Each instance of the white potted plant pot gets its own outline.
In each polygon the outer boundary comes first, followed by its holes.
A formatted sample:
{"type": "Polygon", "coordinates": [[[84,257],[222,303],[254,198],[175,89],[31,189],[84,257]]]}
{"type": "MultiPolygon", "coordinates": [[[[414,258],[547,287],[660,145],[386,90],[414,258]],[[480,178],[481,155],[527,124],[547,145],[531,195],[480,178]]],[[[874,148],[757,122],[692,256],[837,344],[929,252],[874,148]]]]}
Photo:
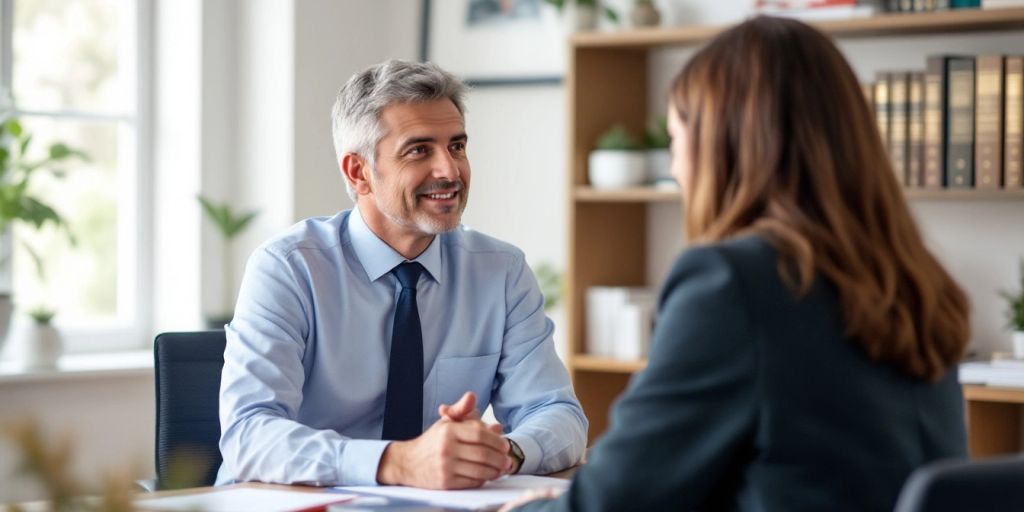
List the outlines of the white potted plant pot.
{"type": "Polygon", "coordinates": [[[648,177],[653,184],[658,185],[665,183],[674,183],[674,179],[671,173],[671,154],[668,148],[647,149],[646,154],[648,170],[648,177]]]}
{"type": "Polygon", "coordinates": [[[63,342],[59,331],[50,324],[43,324],[33,321],[20,323],[13,331],[12,345],[17,349],[17,360],[24,369],[51,369],[56,368],[58,360],[63,353],[63,342]]]}
{"type": "Polygon", "coordinates": [[[1012,346],[1014,358],[1019,359],[1024,359],[1024,331],[1014,331],[1012,334],[1012,346]]]}
{"type": "Polygon", "coordinates": [[[598,149],[590,153],[588,163],[588,179],[591,186],[596,189],[609,189],[622,188],[640,185],[646,182],[647,178],[646,167],[646,156],[643,151],[629,150],[606,150],[598,149]]]}

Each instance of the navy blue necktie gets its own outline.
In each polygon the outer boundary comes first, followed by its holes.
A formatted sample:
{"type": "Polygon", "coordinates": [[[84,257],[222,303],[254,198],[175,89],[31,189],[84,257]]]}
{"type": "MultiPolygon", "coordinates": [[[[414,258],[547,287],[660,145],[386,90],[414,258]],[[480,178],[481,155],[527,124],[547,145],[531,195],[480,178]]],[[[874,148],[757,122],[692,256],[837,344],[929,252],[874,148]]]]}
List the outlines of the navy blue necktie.
{"type": "Polygon", "coordinates": [[[409,440],[422,434],[423,387],[423,357],[422,334],[416,299],[416,285],[423,268],[418,262],[405,262],[392,269],[402,287],[395,312],[391,344],[382,436],[383,440],[409,440]]]}

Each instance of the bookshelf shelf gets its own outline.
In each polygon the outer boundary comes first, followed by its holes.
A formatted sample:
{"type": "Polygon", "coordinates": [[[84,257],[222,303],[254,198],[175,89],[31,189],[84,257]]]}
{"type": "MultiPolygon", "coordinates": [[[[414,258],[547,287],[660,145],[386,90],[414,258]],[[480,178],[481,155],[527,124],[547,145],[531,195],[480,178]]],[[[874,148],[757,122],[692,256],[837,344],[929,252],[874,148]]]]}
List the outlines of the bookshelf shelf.
{"type": "Polygon", "coordinates": [[[671,202],[680,200],[680,190],[672,189],[649,187],[637,187],[621,189],[607,190],[594,189],[588,186],[579,186],[574,190],[575,200],[584,202],[671,202]]]}
{"type": "Polygon", "coordinates": [[[981,189],[904,189],[906,198],[910,200],[955,200],[960,201],[964,200],[981,201],[1016,201],[1024,200],[1024,189],[997,189],[993,190],[981,189]]]}
{"type": "Polygon", "coordinates": [[[978,401],[1008,403],[1024,404],[1024,389],[1015,388],[992,387],[977,385],[963,385],[964,398],[969,401],[978,401]]]}
{"type": "MultiPolygon", "coordinates": [[[[898,13],[882,14],[867,18],[815,22],[811,24],[832,36],[847,38],[939,34],[985,31],[1010,30],[1024,28],[1024,8],[986,10],[974,9],[902,14],[898,13]]],[[[570,43],[577,48],[634,49],[642,50],[661,47],[700,44],[716,35],[726,26],[691,26],[685,27],[638,29],[607,33],[581,33],[573,36],[570,43]]]]}
{"type": "Polygon", "coordinates": [[[597,372],[620,373],[633,373],[646,367],[646,360],[634,361],[627,361],[584,355],[575,355],[573,358],[573,367],[578,370],[597,372]]]}
{"type": "MultiPolygon", "coordinates": [[[[679,190],[650,187],[637,187],[609,190],[594,189],[588,186],[577,186],[574,191],[574,198],[576,202],[591,203],[642,203],[679,202],[681,197],[679,190]]],[[[997,189],[993,190],[981,189],[909,189],[904,189],[905,196],[908,200],[917,201],[949,200],[964,201],[1024,201],[1024,189],[997,189]]]]}
{"type": "MultiPolygon", "coordinates": [[[[671,48],[680,49],[701,44],[723,31],[725,26],[695,26],[691,27],[638,29],[611,33],[580,33],[570,38],[568,66],[565,83],[567,98],[567,157],[568,246],[566,276],[566,328],[569,352],[567,362],[578,397],[590,422],[590,441],[598,438],[606,428],[609,409],[628,384],[632,374],[646,367],[646,361],[622,361],[588,355],[585,299],[588,288],[598,286],[640,287],[648,285],[648,265],[657,260],[647,256],[659,244],[649,242],[649,223],[662,218],[649,206],[681,204],[680,191],[644,186],[605,191],[588,186],[587,159],[597,137],[610,126],[621,123],[630,133],[642,133],[647,125],[653,81],[663,79],[651,71],[652,50],[671,48]]],[[[886,14],[868,18],[813,23],[817,27],[836,38],[851,39],[1013,31],[1013,35],[1024,34],[1024,8],[990,10],[966,10],[905,14],[886,14]]],[[[1024,202],[1024,189],[905,189],[905,197],[912,202],[1024,202]]],[[[998,423],[985,414],[986,408],[1004,407],[988,404],[1003,398],[1024,397],[1024,391],[1000,396],[1001,390],[986,389],[965,391],[978,419],[972,427],[972,437],[985,435],[984,429],[998,423]]],[[[975,447],[972,440],[972,453],[997,453],[1011,446],[1009,442],[975,447]]],[[[1024,403],[1011,409],[1019,417],[1024,403]]],[[[995,413],[1009,417],[1011,413],[1000,409],[995,413]]],[[[1024,416],[1019,423],[1024,429],[1024,416]]]]}

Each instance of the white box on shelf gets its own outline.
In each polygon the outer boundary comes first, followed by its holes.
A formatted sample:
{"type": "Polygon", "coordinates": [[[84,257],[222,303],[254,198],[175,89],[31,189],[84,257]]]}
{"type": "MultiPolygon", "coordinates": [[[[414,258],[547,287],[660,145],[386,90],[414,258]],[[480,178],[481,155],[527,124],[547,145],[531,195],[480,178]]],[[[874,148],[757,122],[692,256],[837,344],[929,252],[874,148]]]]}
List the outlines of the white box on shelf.
{"type": "Polygon", "coordinates": [[[649,342],[655,299],[654,292],[648,287],[617,287],[599,286],[588,288],[586,294],[586,350],[589,355],[628,360],[638,360],[645,356],[649,342]]]}

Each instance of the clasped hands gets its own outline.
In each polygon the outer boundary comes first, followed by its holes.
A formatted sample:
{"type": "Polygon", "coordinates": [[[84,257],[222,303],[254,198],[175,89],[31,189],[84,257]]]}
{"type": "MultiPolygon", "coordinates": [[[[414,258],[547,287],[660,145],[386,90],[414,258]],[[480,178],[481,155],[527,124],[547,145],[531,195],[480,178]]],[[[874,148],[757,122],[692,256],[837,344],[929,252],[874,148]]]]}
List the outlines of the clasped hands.
{"type": "Polygon", "coordinates": [[[476,408],[476,395],[467,391],[455,404],[439,406],[440,419],[422,434],[412,440],[391,442],[384,451],[378,468],[377,479],[380,484],[403,485],[431,489],[461,489],[481,487],[487,481],[496,479],[515,470],[513,459],[509,455],[510,444],[502,435],[502,427],[498,424],[485,424],[476,408]]]}

